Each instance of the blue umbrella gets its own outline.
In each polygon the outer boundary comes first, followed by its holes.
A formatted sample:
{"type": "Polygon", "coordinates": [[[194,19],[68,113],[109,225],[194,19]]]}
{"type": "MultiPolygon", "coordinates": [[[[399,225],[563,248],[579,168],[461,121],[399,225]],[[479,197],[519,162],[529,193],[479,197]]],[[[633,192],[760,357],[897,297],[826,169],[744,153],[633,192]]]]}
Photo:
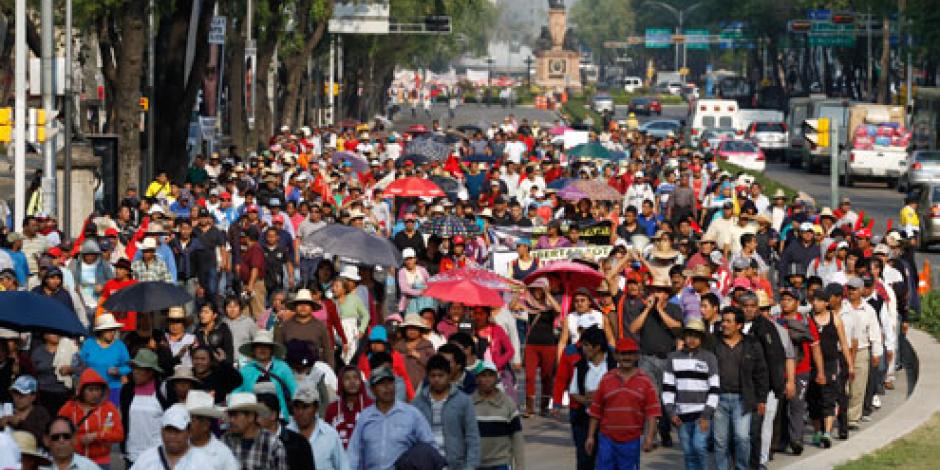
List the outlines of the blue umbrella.
{"type": "Polygon", "coordinates": [[[467,162],[478,163],[493,163],[497,161],[497,156],[492,154],[474,154],[463,158],[463,161],[467,162]]]}
{"type": "Polygon", "coordinates": [[[574,178],[559,178],[547,184],[548,188],[559,190],[563,188],[576,179],[574,178]]]}
{"type": "Polygon", "coordinates": [[[78,319],[74,312],[57,300],[31,292],[23,291],[0,292],[0,319],[0,325],[17,331],[31,331],[48,332],[71,336],[88,335],[88,330],[78,319]]]}

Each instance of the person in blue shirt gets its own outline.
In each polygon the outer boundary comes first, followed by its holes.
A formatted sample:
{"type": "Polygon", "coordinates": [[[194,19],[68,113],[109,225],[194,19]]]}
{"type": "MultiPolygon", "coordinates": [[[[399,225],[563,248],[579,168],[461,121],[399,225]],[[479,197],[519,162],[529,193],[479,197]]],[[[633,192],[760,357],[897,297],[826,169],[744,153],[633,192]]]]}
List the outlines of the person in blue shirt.
{"type": "Polygon", "coordinates": [[[174,214],[175,218],[187,219],[191,218],[192,205],[190,205],[192,196],[187,193],[181,195],[177,200],[170,204],[169,208],[171,213],[174,214]]]}
{"type": "Polygon", "coordinates": [[[646,230],[647,236],[652,237],[657,232],[659,223],[663,221],[663,217],[660,215],[653,212],[654,205],[653,201],[647,199],[643,201],[641,213],[637,217],[637,223],[646,230]]]}
{"type": "Polygon", "coordinates": [[[22,252],[23,236],[16,232],[12,232],[7,235],[7,240],[9,247],[2,250],[10,257],[13,264],[13,268],[16,274],[17,280],[20,286],[26,286],[29,275],[29,270],[28,261],[25,254],[22,252]]]}
{"type": "Polygon", "coordinates": [[[398,459],[417,444],[435,445],[435,440],[430,425],[421,412],[411,405],[395,399],[395,377],[390,368],[382,367],[373,371],[369,381],[372,393],[375,397],[375,403],[361,412],[348,445],[347,452],[350,469],[390,470],[395,468],[395,464],[398,459]]]}
{"type": "Polygon", "coordinates": [[[79,360],[81,365],[91,368],[107,382],[109,389],[109,399],[116,406],[120,406],[120,392],[122,385],[122,377],[131,373],[129,352],[122,340],[117,338],[117,332],[124,325],[117,322],[112,314],[106,313],[97,317],[94,329],[94,338],[89,338],[84,341],[79,352],[79,360]]]}

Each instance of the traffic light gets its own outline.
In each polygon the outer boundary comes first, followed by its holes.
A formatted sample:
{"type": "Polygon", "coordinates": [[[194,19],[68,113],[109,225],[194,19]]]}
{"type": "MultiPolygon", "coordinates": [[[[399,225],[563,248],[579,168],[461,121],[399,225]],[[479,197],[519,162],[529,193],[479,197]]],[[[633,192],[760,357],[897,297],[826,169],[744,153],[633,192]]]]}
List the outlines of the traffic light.
{"type": "Polygon", "coordinates": [[[829,147],[830,143],[830,118],[819,118],[817,119],[808,119],[804,121],[803,128],[803,132],[804,138],[810,142],[813,147],[829,147]]]}
{"type": "Polygon", "coordinates": [[[425,28],[427,32],[449,33],[452,31],[451,24],[451,17],[442,15],[429,15],[425,17],[425,28]]]}
{"type": "Polygon", "coordinates": [[[13,108],[8,107],[0,108],[0,142],[11,142],[13,135],[13,108]]]}
{"type": "Polygon", "coordinates": [[[855,24],[855,16],[850,13],[838,13],[832,15],[831,20],[832,24],[855,24]]]}

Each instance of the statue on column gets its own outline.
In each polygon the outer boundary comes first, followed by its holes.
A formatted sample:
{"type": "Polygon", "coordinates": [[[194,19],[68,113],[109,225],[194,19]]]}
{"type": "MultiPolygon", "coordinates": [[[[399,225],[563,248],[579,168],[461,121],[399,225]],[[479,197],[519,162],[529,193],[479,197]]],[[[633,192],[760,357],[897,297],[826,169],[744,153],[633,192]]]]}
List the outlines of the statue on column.
{"type": "Polygon", "coordinates": [[[561,8],[561,9],[565,8],[564,1],[565,0],[548,0],[549,7],[550,9],[561,8]]]}

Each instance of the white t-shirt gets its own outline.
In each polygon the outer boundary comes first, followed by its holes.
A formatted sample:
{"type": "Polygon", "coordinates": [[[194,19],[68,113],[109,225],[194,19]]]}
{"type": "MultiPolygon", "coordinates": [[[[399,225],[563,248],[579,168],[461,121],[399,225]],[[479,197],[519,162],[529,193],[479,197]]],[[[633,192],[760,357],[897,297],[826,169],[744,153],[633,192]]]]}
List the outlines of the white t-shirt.
{"type": "MultiPolygon", "coordinates": [[[[173,468],[175,470],[205,470],[213,467],[213,462],[210,456],[200,448],[191,447],[182,458],[178,460],[173,468]]],[[[131,470],[151,470],[164,468],[163,464],[160,457],[159,447],[153,447],[142,453],[131,468],[131,470]]]]}
{"type": "Polygon", "coordinates": [[[239,470],[240,466],[232,452],[227,446],[215,437],[210,435],[209,443],[202,447],[196,447],[194,444],[192,448],[200,450],[210,457],[213,470],[239,470]]]}

